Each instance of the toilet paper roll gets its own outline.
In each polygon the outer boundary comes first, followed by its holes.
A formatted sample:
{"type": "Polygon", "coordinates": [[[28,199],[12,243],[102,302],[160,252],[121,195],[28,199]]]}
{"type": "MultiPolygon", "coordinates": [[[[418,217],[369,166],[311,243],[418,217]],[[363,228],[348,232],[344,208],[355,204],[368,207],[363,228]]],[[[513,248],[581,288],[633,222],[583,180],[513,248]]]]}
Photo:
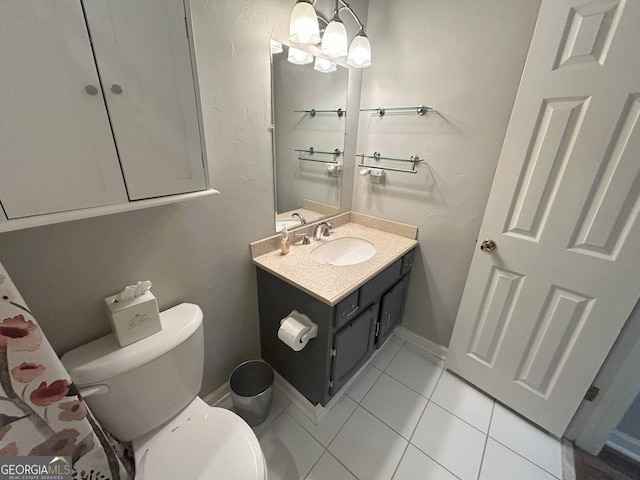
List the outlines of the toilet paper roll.
{"type": "Polygon", "coordinates": [[[290,315],[281,321],[281,325],[278,331],[278,338],[292,349],[295,351],[300,351],[305,347],[309,340],[308,338],[303,338],[303,336],[310,328],[308,324],[292,315],[290,315]]]}

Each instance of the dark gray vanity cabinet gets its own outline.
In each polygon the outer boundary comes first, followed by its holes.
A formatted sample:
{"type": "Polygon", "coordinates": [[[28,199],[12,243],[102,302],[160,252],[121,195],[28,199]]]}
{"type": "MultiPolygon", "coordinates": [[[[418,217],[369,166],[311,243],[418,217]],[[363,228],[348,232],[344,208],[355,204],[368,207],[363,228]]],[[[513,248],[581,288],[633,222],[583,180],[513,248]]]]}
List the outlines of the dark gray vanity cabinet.
{"type": "Polygon", "coordinates": [[[369,358],[375,349],[375,336],[378,317],[378,304],[373,304],[333,336],[333,349],[331,353],[333,357],[329,393],[337,392],[369,358]]]}
{"type": "Polygon", "coordinates": [[[413,249],[333,306],[328,305],[276,276],[258,267],[257,274],[262,357],[286,380],[312,403],[324,405],[333,397],[384,342],[401,320],[414,251],[413,249]],[[281,319],[286,317],[294,310],[306,315],[318,326],[318,334],[298,353],[277,338],[281,319]]]}

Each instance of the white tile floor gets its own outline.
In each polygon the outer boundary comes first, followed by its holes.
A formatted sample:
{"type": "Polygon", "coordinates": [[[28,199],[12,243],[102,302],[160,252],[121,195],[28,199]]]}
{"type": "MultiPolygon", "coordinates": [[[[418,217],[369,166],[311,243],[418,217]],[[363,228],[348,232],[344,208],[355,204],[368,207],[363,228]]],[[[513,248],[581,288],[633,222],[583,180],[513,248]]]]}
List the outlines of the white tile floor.
{"type": "Polygon", "coordinates": [[[270,415],[266,422],[255,429],[266,457],[270,480],[375,480],[380,479],[409,480],[553,480],[562,478],[560,441],[546,434],[425,358],[417,348],[393,336],[318,426],[313,424],[292,404],[276,391],[270,415]]]}

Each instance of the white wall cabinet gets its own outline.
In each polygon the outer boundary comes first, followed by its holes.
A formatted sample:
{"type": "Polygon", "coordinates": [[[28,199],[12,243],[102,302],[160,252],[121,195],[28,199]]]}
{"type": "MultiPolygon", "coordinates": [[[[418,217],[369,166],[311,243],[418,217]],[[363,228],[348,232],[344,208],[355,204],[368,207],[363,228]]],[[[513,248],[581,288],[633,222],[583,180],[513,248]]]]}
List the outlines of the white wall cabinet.
{"type": "Polygon", "coordinates": [[[126,203],[131,201],[204,190],[208,185],[202,151],[194,79],[184,3],[180,0],[139,0],[133,3],[122,0],[92,0],[83,4],[78,0],[9,0],[0,17],[0,86],[0,202],[8,221],[29,216],[126,203]]]}

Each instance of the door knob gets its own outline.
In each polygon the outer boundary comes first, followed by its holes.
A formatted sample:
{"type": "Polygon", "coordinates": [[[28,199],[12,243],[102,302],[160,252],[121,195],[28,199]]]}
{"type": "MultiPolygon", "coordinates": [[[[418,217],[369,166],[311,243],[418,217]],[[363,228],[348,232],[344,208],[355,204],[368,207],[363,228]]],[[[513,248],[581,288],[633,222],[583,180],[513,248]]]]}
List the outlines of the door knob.
{"type": "Polygon", "coordinates": [[[94,96],[98,94],[98,90],[96,86],[89,84],[90,85],[86,85],[85,88],[86,93],[92,96],[94,96]]]}
{"type": "Polygon", "coordinates": [[[118,84],[112,84],[110,87],[111,91],[115,94],[121,94],[123,91],[122,87],[118,84]]]}
{"type": "Polygon", "coordinates": [[[493,240],[489,239],[482,242],[480,248],[483,252],[487,253],[491,253],[492,252],[497,248],[497,244],[493,240]]]}

